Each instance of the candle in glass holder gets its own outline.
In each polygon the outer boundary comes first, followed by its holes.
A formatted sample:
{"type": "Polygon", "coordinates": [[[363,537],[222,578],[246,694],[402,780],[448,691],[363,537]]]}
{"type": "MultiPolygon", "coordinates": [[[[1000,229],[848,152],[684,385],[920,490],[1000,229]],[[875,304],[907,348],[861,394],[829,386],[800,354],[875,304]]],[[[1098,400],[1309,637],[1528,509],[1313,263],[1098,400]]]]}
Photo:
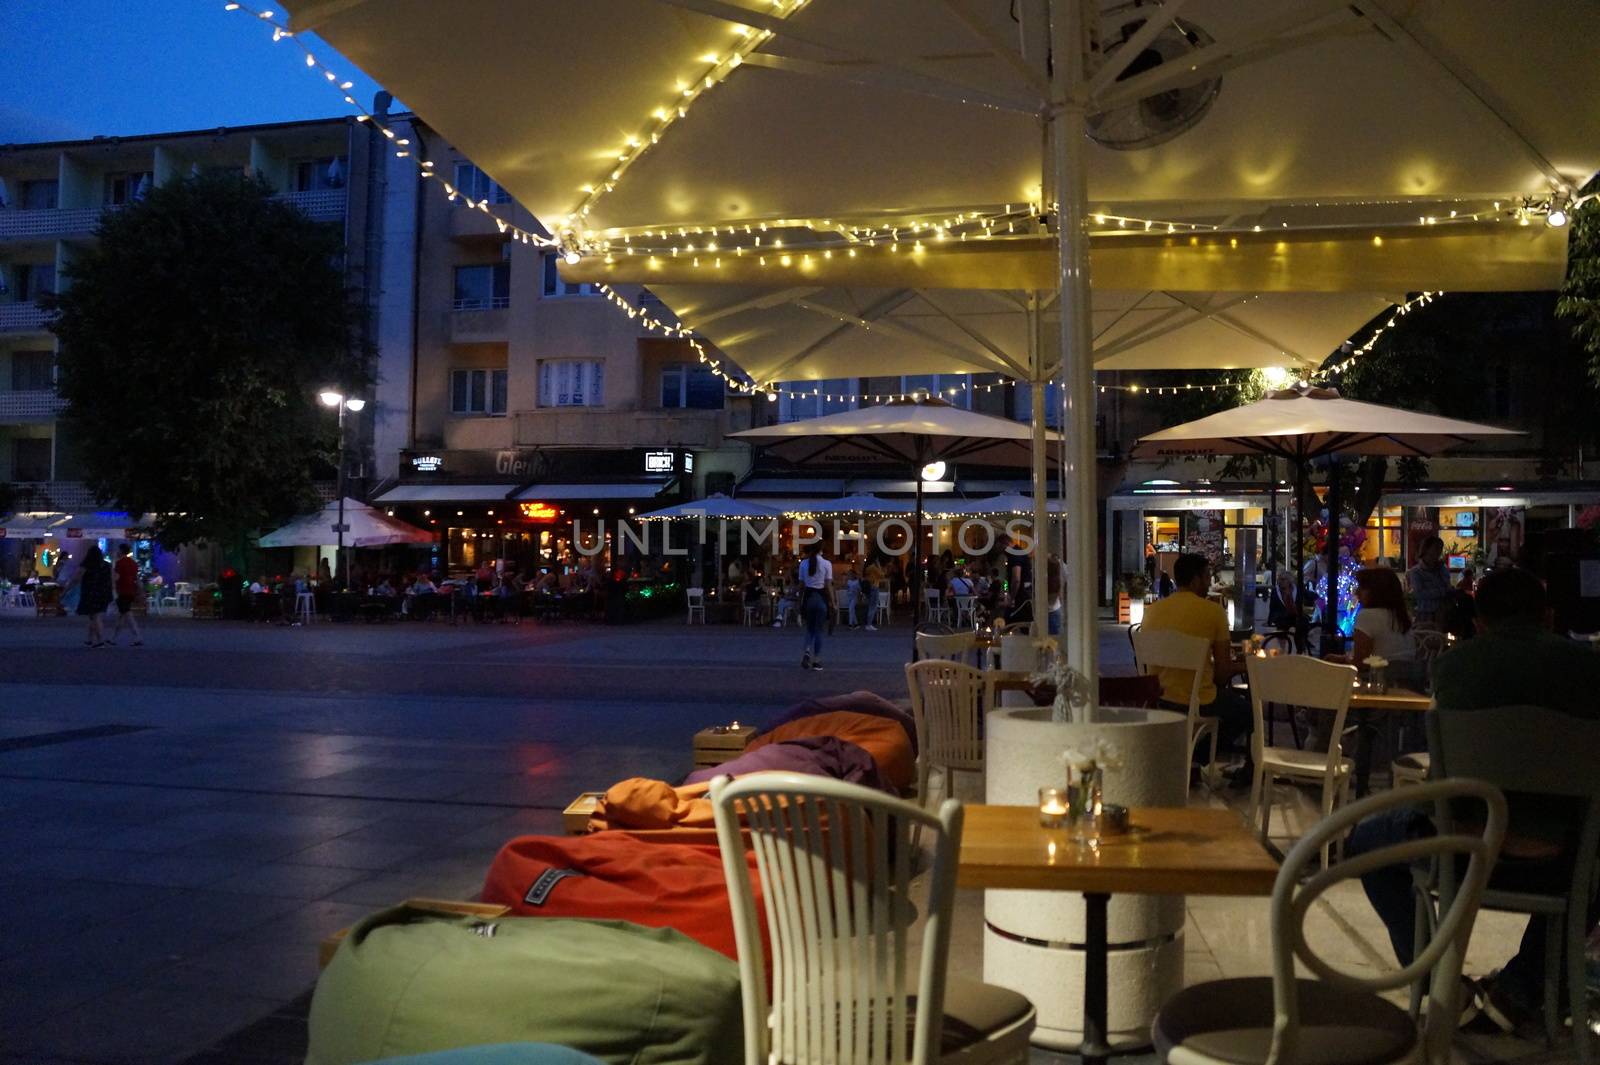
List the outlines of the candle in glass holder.
{"type": "Polygon", "coordinates": [[[1060,828],[1067,820],[1069,809],[1068,795],[1064,789],[1047,787],[1038,789],[1040,825],[1047,828],[1060,828]]]}

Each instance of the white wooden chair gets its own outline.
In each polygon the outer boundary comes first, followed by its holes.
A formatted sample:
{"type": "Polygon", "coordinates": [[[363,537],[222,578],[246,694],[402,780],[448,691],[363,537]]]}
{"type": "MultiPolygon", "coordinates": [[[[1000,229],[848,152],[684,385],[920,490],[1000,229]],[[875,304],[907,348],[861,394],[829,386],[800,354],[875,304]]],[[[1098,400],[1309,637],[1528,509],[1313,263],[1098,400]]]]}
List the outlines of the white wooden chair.
{"type": "Polygon", "coordinates": [[[975,633],[960,633],[945,635],[918,633],[915,637],[915,647],[918,661],[937,660],[973,665],[977,649],[977,637],[975,633]]]}
{"type": "Polygon", "coordinates": [[[936,588],[925,588],[923,592],[925,603],[925,617],[927,621],[949,624],[949,612],[945,604],[940,590],[936,588]]]}
{"type": "Polygon", "coordinates": [[[1447,1065],[1460,1014],[1461,969],[1477,913],[1506,829],[1506,801],[1499,790],[1483,780],[1441,781],[1367,797],[1319,823],[1289,852],[1278,874],[1271,900],[1271,976],[1206,982],[1190,986],[1161,1006],[1151,1031],[1159,1061],[1173,1065],[1284,1065],[1308,1061],[1370,1065],[1447,1065]],[[1410,965],[1394,971],[1353,973],[1332,966],[1312,949],[1305,924],[1315,902],[1333,885],[1389,865],[1466,855],[1466,868],[1432,936],[1410,965]],[[1423,802],[1481,801],[1487,810],[1483,829],[1469,833],[1449,826],[1440,834],[1374,850],[1303,879],[1315,857],[1364,817],[1423,802]],[[1381,994],[1425,980],[1428,984],[1428,1008],[1422,1024],[1381,994]],[[1316,978],[1296,978],[1297,959],[1316,978]]]}
{"type": "MultiPolygon", "coordinates": [[[[1331,815],[1337,805],[1348,800],[1355,763],[1343,755],[1340,743],[1356,673],[1354,667],[1326,662],[1305,656],[1282,656],[1270,658],[1247,656],[1247,666],[1254,722],[1252,737],[1254,772],[1249,811],[1252,822],[1259,815],[1263,839],[1268,835],[1271,806],[1270,788],[1276,780],[1321,784],[1321,809],[1324,816],[1331,815]],[[1265,745],[1264,706],[1269,702],[1334,712],[1327,752],[1265,745]]],[[[1323,860],[1326,865],[1333,843],[1324,846],[1323,860]]]]}
{"type": "MultiPolygon", "coordinates": [[[[1142,674],[1149,674],[1164,669],[1174,669],[1189,672],[1192,678],[1187,697],[1187,712],[1189,727],[1189,751],[1191,755],[1201,740],[1209,736],[1209,755],[1202,769],[1203,777],[1214,786],[1219,772],[1217,764],[1218,721],[1214,718],[1202,717],[1199,712],[1199,692],[1205,671],[1213,668],[1211,645],[1202,638],[1170,630],[1149,630],[1141,626],[1130,631],[1138,670],[1142,674]]],[[[1189,779],[1189,765],[1187,761],[1183,768],[1186,786],[1189,779]]]]}
{"type": "Polygon", "coordinates": [[[704,596],[704,589],[699,587],[686,588],[687,616],[686,623],[693,624],[698,616],[699,623],[706,624],[706,618],[704,596]]]}
{"type": "Polygon", "coordinates": [[[1027,1061],[1035,1008],[1018,993],[948,973],[949,940],[963,813],[960,803],[947,799],[935,813],[865,787],[807,774],[764,773],[712,781],[710,794],[730,898],[741,975],[745,1065],[922,1065],[1027,1061]],[[928,900],[919,960],[913,965],[913,930],[905,917],[914,868],[912,830],[926,830],[933,838],[928,900]],[[762,908],[757,909],[740,828],[747,828],[763,891],[762,908]],[[762,931],[763,912],[771,946],[770,991],[762,931]]]}
{"type": "Polygon", "coordinates": [[[930,777],[935,767],[940,771],[945,794],[954,795],[953,773],[972,772],[979,774],[981,784],[984,771],[984,748],[981,725],[988,685],[983,671],[963,663],[932,659],[907,665],[905,670],[917,735],[918,759],[918,798],[926,809],[930,800],[930,777]]]}

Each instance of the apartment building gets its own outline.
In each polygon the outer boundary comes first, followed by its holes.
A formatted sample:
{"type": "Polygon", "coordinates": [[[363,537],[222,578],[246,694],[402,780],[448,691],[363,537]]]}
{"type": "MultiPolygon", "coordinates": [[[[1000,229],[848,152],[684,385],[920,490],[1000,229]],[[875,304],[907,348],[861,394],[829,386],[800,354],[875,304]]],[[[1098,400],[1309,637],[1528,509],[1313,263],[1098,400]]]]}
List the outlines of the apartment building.
{"type": "MultiPolygon", "coordinates": [[[[541,224],[467,158],[414,118],[400,131],[460,193],[452,202],[438,182],[424,182],[410,198],[392,195],[386,200],[378,323],[380,362],[374,408],[374,500],[407,520],[442,532],[440,565],[471,566],[488,557],[516,558],[523,566],[553,561],[568,552],[572,518],[608,522],[732,486],[749,466],[748,448],[724,441],[727,434],[750,426],[757,402],[729,392],[685,341],[654,335],[588,285],[569,285],[560,277],[554,252],[512,238],[495,219],[537,233],[541,224]],[[487,201],[487,211],[463,205],[487,201]]],[[[390,189],[415,185],[415,169],[407,159],[390,158],[390,189]]],[[[626,286],[618,292],[631,303],[672,318],[645,290],[626,286]]]]}

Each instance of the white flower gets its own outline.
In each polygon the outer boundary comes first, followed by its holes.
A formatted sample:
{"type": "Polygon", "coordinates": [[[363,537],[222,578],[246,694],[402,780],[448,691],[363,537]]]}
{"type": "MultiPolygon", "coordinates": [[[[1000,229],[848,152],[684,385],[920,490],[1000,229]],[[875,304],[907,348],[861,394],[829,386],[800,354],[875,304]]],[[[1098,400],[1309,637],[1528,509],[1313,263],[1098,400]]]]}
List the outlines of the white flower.
{"type": "Polygon", "coordinates": [[[1365,661],[1368,667],[1375,669],[1387,667],[1390,663],[1387,659],[1381,656],[1373,655],[1369,655],[1365,661]]]}
{"type": "Polygon", "coordinates": [[[1079,773],[1086,773],[1096,768],[1095,757],[1092,752],[1085,752],[1072,747],[1062,751],[1059,757],[1064,766],[1079,773]]]}
{"type": "Polygon", "coordinates": [[[1062,751],[1059,757],[1064,766],[1080,774],[1087,773],[1097,769],[1114,771],[1121,768],[1123,764],[1121,754],[1118,748],[1102,737],[1096,737],[1084,748],[1069,748],[1062,751]]]}

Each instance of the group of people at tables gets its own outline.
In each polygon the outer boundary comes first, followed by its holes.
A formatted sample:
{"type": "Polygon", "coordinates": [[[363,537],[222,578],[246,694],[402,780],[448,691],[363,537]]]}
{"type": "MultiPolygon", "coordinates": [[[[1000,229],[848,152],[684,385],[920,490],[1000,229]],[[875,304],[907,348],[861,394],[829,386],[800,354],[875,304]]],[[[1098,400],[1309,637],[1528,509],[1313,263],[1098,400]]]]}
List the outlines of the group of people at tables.
{"type": "MultiPolygon", "coordinates": [[[[1457,604],[1448,577],[1436,580],[1442,546],[1436,539],[1424,548],[1420,582],[1415,567],[1407,577],[1413,592],[1409,603],[1397,572],[1384,567],[1364,568],[1357,577],[1358,612],[1350,652],[1330,657],[1359,667],[1376,655],[1406,670],[1417,689],[1431,682],[1434,714],[1454,714],[1507,706],[1534,706],[1590,720],[1600,718],[1600,656],[1585,643],[1554,634],[1546,588],[1536,573],[1507,564],[1493,569],[1471,588],[1472,626],[1424,668],[1416,657],[1417,632],[1436,627],[1457,604]]],[[[1224,776],[1232,787],[1249,787],[1252,775],[1250,737],[1254,724],[1247,690],[1231,683],[1246,667],[1233,651],[1224,608],[1207,598],[1212,574],[1205,556],[1192,554],[1179,557],[1174,570],[1175,592],[1147,607],[1142,624],[1145,630],[1171,630],[1206,639],[1213,646],[1212,667],[1200,678],[1200,714],[1219,720],[1219,748],[1243,760],[1224,776]]],[[[1481,1011],[1491,1024],[1509,1032],[1532,1024],[1539,1017],[1544,995],[1545,917],[1531,918],[1517,953],[1494,976],[1467,989],[1471,1012],[1481,1011]]],[[[1402,966],[1412,962],[1416,912],[1410,871],[1389,865],[1362,876],[1365,892],[1387,928],[1397,960],[1402,966]]],[[[1408,808],[1358,823],[1345,847],[1346,859],[1433,831],[1425,812],[1408,808]]],[[[1511,796],[1511,831],[1523,841],[1538,840],[1555,852],[1574,846],[1579,817],[1551,818],[1537,796],[1520,803],[1511,796]]],[[[1192,672],[1159,670],[1165,707],[1186,713],[1192,672]]],[[[1520,868],[1517,857],[1503,855],[1496,875],[1511,880],[1538,874],[1520,868]]],[[[1590,899],[1587,926],[1592,930],[1600,916],[1600,904],[1590,899]]]]}
{"type": "Polygon", "coordinates": [[[423,621],[448,610],[455,599],[465,600],[468,611],[481,620],[488,617],[515,618],[537,600],[592,595],[601,583],[592,565],[541,567],[524,575],[514,562],[485,562],[468,574],[445,578],[426,566],[410,572],[367,572],[353,567],[348,589],[341,589],[332,577],[327,560],[322,561],[317,576],[295,573],[274,580],[262,575],[247,585],[255,620],[275,620],[277,615],[293,615],[300,594],[314,595],[318,613],[336,614],[354,598],[352,613],[378,606],[384,615],[423,621]]]}

